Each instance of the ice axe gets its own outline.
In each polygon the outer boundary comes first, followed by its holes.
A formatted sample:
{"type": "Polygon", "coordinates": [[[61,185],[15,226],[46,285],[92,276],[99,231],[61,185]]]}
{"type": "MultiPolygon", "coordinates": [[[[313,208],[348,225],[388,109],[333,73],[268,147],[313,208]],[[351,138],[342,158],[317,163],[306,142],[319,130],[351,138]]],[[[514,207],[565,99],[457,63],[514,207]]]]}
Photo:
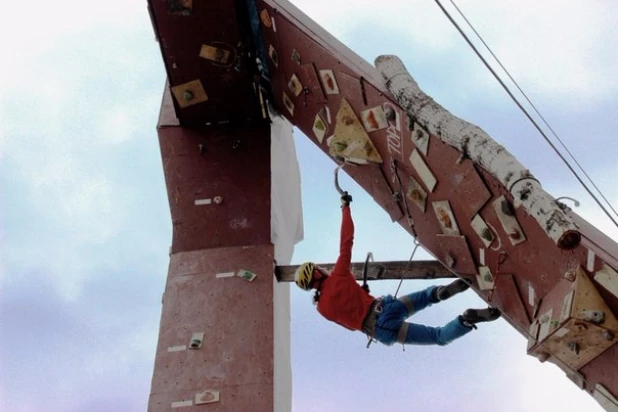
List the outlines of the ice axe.
{"type": "Polygon", "coordinates": [[[338,173],[341,168],[345,165],[345,163],[341,163],[343,164],[338,165],[335,170],[334,173],[334,179],[335,187],[339,194],[342,196],[348,192],[343,191],[340,186],[339,184],[338,177],[338,173]]]}
{"type": "Polygon", "coordinates": [[[334,177],[336,190],[337,190],[341,197],[342,202],[342,206],[345,205],[349,205],[349,204],[352,200],[352,196],[346,191],[342,190],[339,184],[338,177],[338,173],[341,168],[346,164],[344,163],[339,165],[338,165],[334,173],[334,177]]]}

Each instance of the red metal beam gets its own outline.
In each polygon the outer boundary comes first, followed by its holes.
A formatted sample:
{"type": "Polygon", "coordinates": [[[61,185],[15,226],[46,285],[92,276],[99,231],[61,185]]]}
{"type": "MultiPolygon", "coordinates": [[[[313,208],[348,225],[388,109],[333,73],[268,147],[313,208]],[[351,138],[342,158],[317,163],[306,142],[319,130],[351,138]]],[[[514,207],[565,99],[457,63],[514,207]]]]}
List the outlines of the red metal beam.
{"type": "MultiPolygon", "coordinates": [[[[241,244],[248,236],[253,244],[263,244],[267,238],[266,202],[258,201],[255,213],[247,208],[254,202],[246,194],[264,195],[265,180],[254,181],[254,172],[246,166],[255,162],[260,177],[266,169],[261,156],[267,156],[265,129],[259,122],[262,114],[259,97],[266,97],[323,152],[331,157],[329,139],[336,131],[357,123],[361,125],[354,136],[365,133],[384,162],[345,169],[372,196],[376,202],[445,266],[473,282],[473,289],[488,303],[502,309],[507,320],[525,337],[533,332],[532,347],[540,337],[534,328],[549,321],[548,334],[562,333],[559,309],[548,315],[548,310],[564,305],[574,272],[580,268],[604,299],[610,312],[618,313],[618,296],[594,278],[605,268],[618,270],[618,245],[571,212],[582,239],[568,251],[557,246],[536,219],[516,204],[512,195],[496,177],[441,139],[440,133],[403,110],[385,86],[375,69],[284,0],[256,0],[260,29],[259,44],[254,44],[247,10],[235,8],[235,1],[200,3],[173,1],[149,2],[174,98],[173,105],[180,125],[196,128],[179,132],[161,129],[163,158],[175,230],[172,252],[241,244]],[[221,195],[225,206],[228,198],[235,201],[226,212],[216,208],[195,209],[195,200],[221,195]],[[249,225],[239,222],[232,229],[221,225],[237,216],[246,217],[249,225]],[[256,56],[267,66],[268,76],[261,76],[254,65],[256,56]],[[234,152],[238,140],[251,152],[234,152]],[[349,114],[336,116],[349,103],[349,114]],[[517,231],[508,225],[508,221],[517,223],[517,231]],[[190,11],[178,6],[189,4],[190,11]],[[262,87],[269,91],[261,96],[262,87]]],[[[618,376],[612,372],[618,365],[618,345],[613,345],[577,370],[570,370],[555,353],[552,358],[581,386],[592,394],[599,384],[618,397],[618,376]]]]}
{"type": "Polygon", "coordinates": [[[158,132],[173,227],[173,236],[168,277],[162,303],[162,313],[148,411],[167,411],[176,407],[215,403],[218,411],[274,410],[275,406],[274,383],[275,377],[274,320],[277,301],[274,296],[273,268],[274,252],[270,239],[271,188],[270,183],[270,128],[263,123],[255,124],[244,122],[215,127],[187,128],[178,125],[168,91],[164,97],[158,132]],[[258,275],[250,281],[237,276],[244,269],[258,275]]]}

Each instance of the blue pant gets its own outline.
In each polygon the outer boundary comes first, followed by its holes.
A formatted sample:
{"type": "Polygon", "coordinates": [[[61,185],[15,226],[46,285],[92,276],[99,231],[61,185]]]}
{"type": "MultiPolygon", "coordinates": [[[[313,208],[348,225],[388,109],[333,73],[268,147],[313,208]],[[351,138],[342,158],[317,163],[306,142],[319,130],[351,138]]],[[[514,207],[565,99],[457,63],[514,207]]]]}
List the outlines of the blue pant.
{"type": "Polygon", "coordinates": [[[391,345],[396,342],[401,329],[407,327],[407,331],[404,329],[400,338],[400,343],[422,345],[445,345],[470,332],[472,328],[466,326],[460,321],[459,316],[442,327],[431,327],[415,323],[405,322],[407,318],[437,302],[432,300],[432,292],[438,286],[431,286],[424,290],[412,293],[396,299],[389,295],[382,298],[382,312],[377,316],[374,339],[386,345],[391,345]]]}

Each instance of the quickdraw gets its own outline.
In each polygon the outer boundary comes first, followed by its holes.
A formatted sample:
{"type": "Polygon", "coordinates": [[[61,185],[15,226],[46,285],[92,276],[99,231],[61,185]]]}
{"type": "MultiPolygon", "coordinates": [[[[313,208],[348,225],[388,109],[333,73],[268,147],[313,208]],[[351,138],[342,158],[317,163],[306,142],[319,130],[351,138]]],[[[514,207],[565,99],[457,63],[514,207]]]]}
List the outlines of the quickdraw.
{"type": "Polygon", "coordinates": [[[411,215],[408,203],[406,197],[403,192],[403,186],[400,178],[398,173],[398,169],[396,164],[395,159],[391,159],[390,168],[392,175],[396,181],[399,188],[398,195],[399,193],[398,200],[402,201],[404,205],[407,222],[410,227],[413,235],[416,239],[417,235],[415,229],[414,222],[411,215]]]}

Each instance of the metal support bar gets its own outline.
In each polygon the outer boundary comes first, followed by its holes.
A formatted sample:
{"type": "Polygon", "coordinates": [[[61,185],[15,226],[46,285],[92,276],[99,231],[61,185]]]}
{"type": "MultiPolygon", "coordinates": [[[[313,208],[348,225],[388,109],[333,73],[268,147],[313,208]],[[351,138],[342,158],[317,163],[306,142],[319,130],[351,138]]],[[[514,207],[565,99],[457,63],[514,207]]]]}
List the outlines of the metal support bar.
{"type": "MultiPolygon", "coordinates": [[[[368,268],[367,275],[368,281],[375,280],[422,279],[454,278],[458,277],[438,261],[430,261],[404,261],[376,262],[368,268]]],[[[288,266],[275,266],[275,276],[279,282],[294,282],[294,273],[299,265],[290,265],[288,266]]],[[[357,280],[363,280],[363,267],[366,262],[353,262],[351,268],[354,275],[357,280]]],[[[318,265],[330,271],[334,268],[334,263],[318,263],[318,265]]]]}

